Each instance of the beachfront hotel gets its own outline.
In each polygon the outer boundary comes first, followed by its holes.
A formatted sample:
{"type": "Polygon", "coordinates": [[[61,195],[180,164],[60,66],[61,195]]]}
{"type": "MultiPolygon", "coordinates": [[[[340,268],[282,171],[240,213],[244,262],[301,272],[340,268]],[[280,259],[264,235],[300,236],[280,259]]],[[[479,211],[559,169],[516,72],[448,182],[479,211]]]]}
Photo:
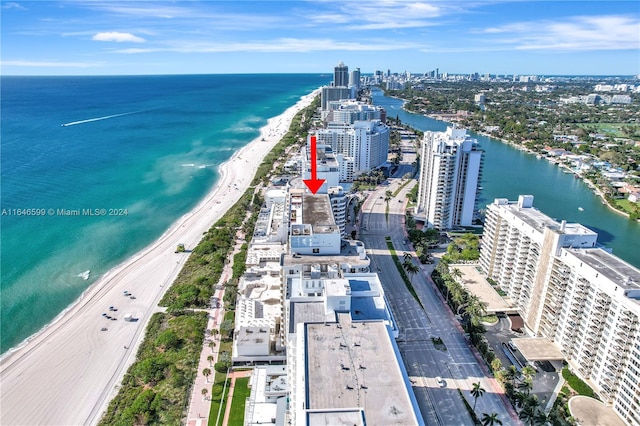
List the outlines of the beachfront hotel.
{"type": "Polygon", "coordinates": [[[517,307],[528,331],[535,336],[545,338],[558,348],[562,356],[577,374],[595,389],[605,403],[611,404],[620,417],[630,425],[640,426],[640,271],[597,245],[597,233],[577,223],[557,222],[533,207],[533,196],[521,195],[516,203],[500,198],[488,205],[481,249],[480,266],[487,276],[495,281],[517,307]]]}
{"type": "Polygon", "coordinates": [[[418,195],[414,217],[425,222],[425,226],[436,228],[443,230],[461,226],[471,226],[475,217],[482,168],[483,152],[478,149],[476,140],[467,135],[466,130],[458,128],[454,125],[443,132],[425,132],[422,145],[418,195]]]}

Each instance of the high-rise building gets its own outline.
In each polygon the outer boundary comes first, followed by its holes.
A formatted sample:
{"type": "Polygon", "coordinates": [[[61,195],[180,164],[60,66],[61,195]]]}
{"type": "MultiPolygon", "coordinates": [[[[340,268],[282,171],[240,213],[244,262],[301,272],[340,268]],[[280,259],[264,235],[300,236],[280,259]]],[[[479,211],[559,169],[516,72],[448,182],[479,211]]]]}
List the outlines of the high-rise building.
{"type": "Polygon", "coordinates": [[[478,183],[481,176],[483,153],[478,147],[476,140],[467,135],[466,130],[458,128],[454,125],[443,132],[426,132],[422,144],[420,177],[415,218],[424,220],[427,226],[443,230],[452,228],[456,226],[470,226],[473,222],[478,196],[478,183]]]}
{"type": "Polygon", "coordinates": [[[333,101],[347,100],[352,98],[352,90],[347,87],[340,87],[324,86],[321,90],[321,109],[325,111],[329,109],[329,103],[333,101]]]}
{"type": "MultiPolygon", "coordinates": [[[[319,144],[329,145],[335,155],[341,155],[346,159],[353,159],[353,173],[357,175],[370,170],[381,165],[387,160],[389,145],[390,128],[378,120],[371,120],[367,121],[356,121],[352,124],[340,123],[330,123],[326,129],[318,129],[315,134],[319,144]]],[[[341,172],[340,176],[345,175],[341,172]]],[[[343,164],[351,164],[347,162],[343,164]]]]}
{"type": "Polygon", "coordinates": [[[334,76],[333,87],[349,87],[349,76],[348,67],[341,61],[334,69],[334,76]]]}
{"type": "Polygon", "coordinates": [[[355,87],[356,91],[360,89],[360,83],[361,75],[360,68],[355,68],[350,74],[349,86],[351,87],[355,87]]]}
{"type": "Polygon", "coordinates": [[[579,224],[555,221],[533,207],[533,196],[521,196],[517,202],[498,199],[488,206],[482,242],[480,264],[483,271],[496,282],[512,301],[523,318],[527,329],[536,336],[546,338],[558,345],[572,369],[597,391],[603,401],[613,405],[613,409],[630,425],[640,426],[640,283],[640,271],[595,244],[598,234],[579,224]]]}

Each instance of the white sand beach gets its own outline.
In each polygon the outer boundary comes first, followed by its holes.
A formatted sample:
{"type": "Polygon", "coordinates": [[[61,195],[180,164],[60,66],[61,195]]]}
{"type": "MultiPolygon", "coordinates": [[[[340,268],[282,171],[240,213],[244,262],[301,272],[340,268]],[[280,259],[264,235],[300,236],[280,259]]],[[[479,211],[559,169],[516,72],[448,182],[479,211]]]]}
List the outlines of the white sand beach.
{"type": "Polygon", "coordinates": [[[76,425],[97,423],[111,398],[117,393],[118,386],[129,365],[133,362],[149,318],[158,308],[157,303],[175,278],[188,257],[188,253],[174,253],[177,243],[184,243],[188,251],[195,247],[203,235],[243,194],[262,160],[287,131],[292,119],[297,112],[310,104],[318,91],[314,91],[279,116],[269,120],[260,135],[221,166],[219,182],[196,208],[182,217],[155,242],[107,273],[88,289],[76,303],[23,346],[5,355],[0,362],[0,425],[76,425]],[[126,314],[140,319],[136,322],[123,321],[126,314]],[[118,321],[112,321],[103,317],[103,312],[115,316],[118,321]],[[136,299],[123,295],[125,291],[130,292],[136,299]],[[109,312],[110,305],[116,307],[118,312],[109,312]]]}

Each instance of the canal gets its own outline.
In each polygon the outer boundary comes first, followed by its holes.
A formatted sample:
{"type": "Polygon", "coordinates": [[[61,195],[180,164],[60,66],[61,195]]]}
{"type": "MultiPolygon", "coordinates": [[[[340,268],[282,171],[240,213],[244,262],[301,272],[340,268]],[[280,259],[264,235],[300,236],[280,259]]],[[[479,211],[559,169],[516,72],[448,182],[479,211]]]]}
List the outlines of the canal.
{"type": "MultiPolygon", "coordinates": [[[[481,183],[480,202],[478,208],[483,209],[496,198],[506,198],[510,200],[517,200],[519,194],[529,194],[534,196],[534,207],[556,220],[581,223],[598,233],[598,243],[612,249],[616,256],[640,269],[640,225],[613,211],[603,204],[600,198],[592,192],[582,180],[574,178],[573,174],[564,173],[562,169],[543,159],[539,159],[500,141],[471,132],[485,152],[483,174],[481,183]]],[[[422,131],[444,131],[449,124],[417,114],[410,113],[402,109],[403,100],[383,96],[382,91],[374,90],[372,96],[373,104],[383,106],[387,111],[387,116],[393,118],[398,117],[402,122],[422,131]]]]}

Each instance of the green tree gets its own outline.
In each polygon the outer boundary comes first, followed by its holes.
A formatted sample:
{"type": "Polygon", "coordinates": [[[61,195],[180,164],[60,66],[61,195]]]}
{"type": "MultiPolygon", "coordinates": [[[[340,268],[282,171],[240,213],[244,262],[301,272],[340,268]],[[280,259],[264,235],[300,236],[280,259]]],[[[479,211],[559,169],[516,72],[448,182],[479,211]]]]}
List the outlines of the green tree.
{"type": "Polygon", "coordinates": [[[234,328],[234,325],[232,321],[227,319],[223,321],[220,325],[220,332],[230,339],[232,336],[234,328]]]}
{"type": "Polygon", "coordinates": [[[202,372],[203,374],[206,378],[206,382],[209,383],[209,377],[211,374],[211,370],[208,368],[204,368],[202,372]]]}
{"type": "Polygon", "coordinates": [[[201,393],[203,396],[203,401],[206,401],[207,393],[208,395],[208,390],[205,388],[204,387],[201,391],[201,393]]]}
{"type": "Polygon", "coordinates": [[[519,418],[523,421],[525,425],[533,426],[535,423],[536,416],[536,412],[535,408],[529,405],[525,405],[521,411],[519,413],[519,418]]]}
{"type": "Polygon", "coordinates": [[[212,363],[214,359],[214,356],[212,355],[208,355],[207,358],[210,368],[212,365],[212,363]]]}
{"type": "Polygon", "coordinates": [[[481,387],[481,382],[476,382],[478,383],[473,383],[473,387],[471,391],[471,395],[475,398],[474,399],[473,411],[475,411],[476,404],[478,398],[484,395],[485,391],[485,389],[481,387]]]}
{"type": "Polygon", "coordinates": [[[416,265],[411,261],[404,261],[403,266],[406,271],[406,272],[410,274],[411,278],[410,277],[411,284],[413,284],[412,279],[415,274],[419,272],[419,267],[416,265]]]}
{"type": "Polygon", "coordinates": [[[487,426],[502,425],[503,423],[498,417],[498,413],[493,413],[489,414],[487,413],[483,413],[483,416],[481,420],[483,426],[487,426]]]}

